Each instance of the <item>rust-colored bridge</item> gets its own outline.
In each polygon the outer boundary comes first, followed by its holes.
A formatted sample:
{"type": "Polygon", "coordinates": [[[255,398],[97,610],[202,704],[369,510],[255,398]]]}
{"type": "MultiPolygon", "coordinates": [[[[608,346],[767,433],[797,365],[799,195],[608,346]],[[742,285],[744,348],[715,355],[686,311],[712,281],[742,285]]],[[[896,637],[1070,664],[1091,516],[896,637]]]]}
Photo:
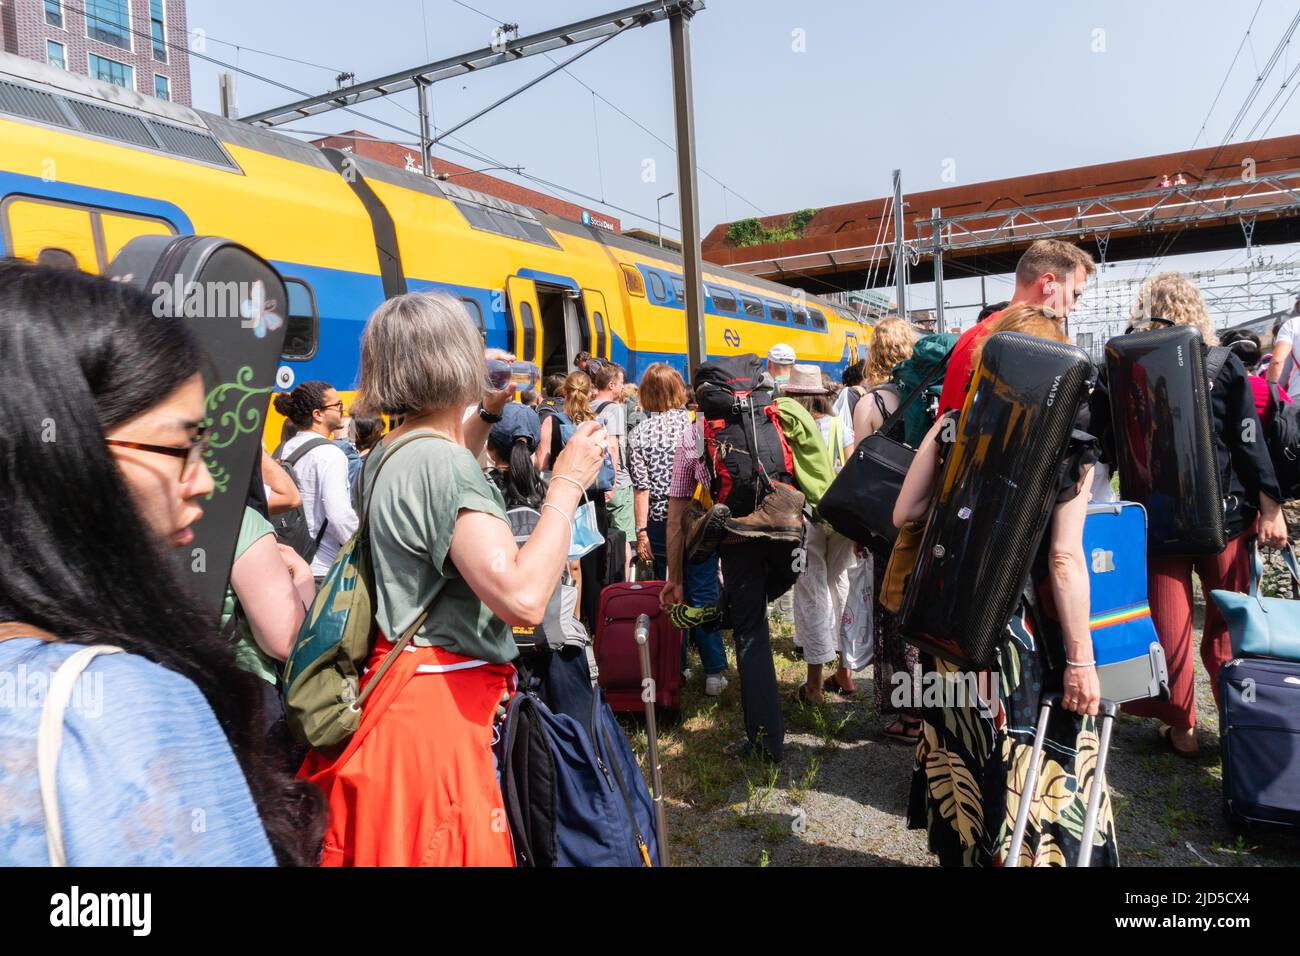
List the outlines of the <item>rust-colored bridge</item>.
{"type": "MultiPolygon", "coordinates": [[[[904,195],[903,236],[913,254],[912,283],[933,280],[933,252],[940,246],[946,277],[1011,272],[1022,250],[1035,239],[1052,236],[1074,242],[1109,261],[1240,247],[1300,241],[1300,135],[1123,161],[904,195]]],[[[702,243],[706,260],[818,293],[883,284],[894,241],[891,200],[883,198],[823,208],[806,224],[800,239],[741,247],[727,240],[728,223],[716,226],[702,243]]],[[[764,226],[779,227],[789,222],[789,214],[760,219],[764,226]]]]}

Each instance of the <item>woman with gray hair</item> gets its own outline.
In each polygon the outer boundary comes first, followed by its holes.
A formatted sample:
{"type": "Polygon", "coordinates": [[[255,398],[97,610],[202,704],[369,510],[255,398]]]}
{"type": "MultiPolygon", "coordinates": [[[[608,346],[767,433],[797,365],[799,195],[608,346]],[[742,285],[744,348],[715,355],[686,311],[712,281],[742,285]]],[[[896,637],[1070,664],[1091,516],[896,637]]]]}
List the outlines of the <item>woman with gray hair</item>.
{"type": "Polygon", "coordinates": [[[517,652],[511,626],[537,626],[567,562],[573,516],[604,457],[606,440],[596,421],[581,426],[556,459],[538,525],[522,548],[514,542],[501,493],[484,475],[477,462],[492,424],[498,422],[515,386],[493,392],[487,383],[484,351],[476,327],[459,302],[438,292],[392,298],[374,312],[363,333],[359,392],[367,407],[404,420],[368,457],[363,474],[379,633],[366,673],[371,680],[400,635],[420,620],[406,653],[398,653],[365,706],[362,722],[344,751],[336,757],[313,753],[301,773],[324,789],[332,808],[322,862],[327,865],[514,865],[491,748],[494,717],[512,682],[517,652]]]}

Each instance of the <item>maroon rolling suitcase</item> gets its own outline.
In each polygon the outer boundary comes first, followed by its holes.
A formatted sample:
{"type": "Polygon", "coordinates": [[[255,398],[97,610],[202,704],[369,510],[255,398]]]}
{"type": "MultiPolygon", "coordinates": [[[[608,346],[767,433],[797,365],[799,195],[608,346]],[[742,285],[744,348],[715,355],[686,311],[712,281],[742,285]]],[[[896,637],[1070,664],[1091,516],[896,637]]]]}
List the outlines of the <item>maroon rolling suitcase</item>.
{"type": "Polygon", "coordinates": [[[637,617],[643,613],[649,616],[651,625],[649,648],[656,705],[670,712],[679,711],[681,689],[681,631],[673,627],[659,605],[663,581],[620,582],[607,586],[601,592],[593,647],[599,674],[598,683],[603,688],[610,707],[616,712],[642,712],[644,708],[639,647],[634,636],[637,617]]]}

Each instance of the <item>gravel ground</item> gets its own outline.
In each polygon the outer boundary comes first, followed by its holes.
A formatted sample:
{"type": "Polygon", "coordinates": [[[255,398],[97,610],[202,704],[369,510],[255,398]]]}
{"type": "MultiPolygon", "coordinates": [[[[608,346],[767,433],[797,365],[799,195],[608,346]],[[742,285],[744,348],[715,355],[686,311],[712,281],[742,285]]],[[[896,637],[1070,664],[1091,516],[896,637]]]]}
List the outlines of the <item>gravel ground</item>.
{"type": "MultiPolygon", "coordinates": [[[[661,730],[661,748],[674,866],[753,866],[934,865],[922,831],[907,831],[904,817],[913,756],[911,747],[885,739],[871,705],[870,671],[858,678],[858,693],[850,700],[828,695],[824,708],[798,706],[789,698],[803,675],[803,665],[794,658],[787,625],[777,621],[774,643],[788,726],[785,759],[778,770],[723,754],[723,747],[744,735],[736,680],[718,700],[703,697],[698,674],[684,692],[681,722],[661,730]]],[[[1215,709],[1207,678],[1202,674],[1198,689],[1202,755],[1193,762],[1165,752],[1155,737],[1156,722],[1122,714],[1114,732],[1108,774],[1115,802],[1121,861],[1127,866],[1300,866],[1300,838],[1288,831],[1251,831],[1238,836],[1225,825],[1220,810],[1220,760],[1215,709]]],[[[645,753],[644,727],[629,723],[638,751],[645,753]]]]}

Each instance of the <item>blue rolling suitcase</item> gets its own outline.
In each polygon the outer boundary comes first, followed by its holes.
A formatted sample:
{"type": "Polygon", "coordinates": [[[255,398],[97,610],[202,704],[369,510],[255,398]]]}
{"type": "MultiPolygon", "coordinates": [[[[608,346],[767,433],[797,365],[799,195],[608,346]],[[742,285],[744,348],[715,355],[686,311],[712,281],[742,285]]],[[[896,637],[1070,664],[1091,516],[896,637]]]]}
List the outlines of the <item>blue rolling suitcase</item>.
{"type": "MultiPolygon", "coordinates": [[[[1105,782],[1104,774],[1113,725],[1121,702],[1157,697],[1167,699],[1169,691],[1165,657],[1152,621],[1147,596],[1146,539],[1146,511],[1139,503],[1118,501],[1090,504],[1083,532],[1083,548],[1089,567],[1091,636],[1102,698],[1098,720],[1099,742],[1095,779],[1084,821],[1078,865],[1087,866],[1091,857],[1093,835],[1105,782]]],[[[1024,793],[1034,792],[1051,708],[1060,702],[1059,692],[1043,697],[1024,793]]],[[[1007,867],[1017,867],[1032,800],[1022,800],[1007,855],[1007,867]]]]}
{"type": "Polygon", "coordinates": [[[1115,703],[1153,698],[1168,699],[1168,674],[1164,655],[1151,616],[1147,592],[1146,536],[1147,518],[1143,505],[1133,502],[1117,501],[1090,504],[1083,532],[1084,553],[1089,565],[1090,591],[1090,627],[1102,697],[1115,703]]]}
{"type": "Polygon", "coordinates": [[[1221,702],[1220,727],[1223,767],[1224,810],[1229,824],[1266,823],[1300,826],[1300,662],[1257,658],[1237,658],[1225,664],[1218,676],[1221,702]]]}

